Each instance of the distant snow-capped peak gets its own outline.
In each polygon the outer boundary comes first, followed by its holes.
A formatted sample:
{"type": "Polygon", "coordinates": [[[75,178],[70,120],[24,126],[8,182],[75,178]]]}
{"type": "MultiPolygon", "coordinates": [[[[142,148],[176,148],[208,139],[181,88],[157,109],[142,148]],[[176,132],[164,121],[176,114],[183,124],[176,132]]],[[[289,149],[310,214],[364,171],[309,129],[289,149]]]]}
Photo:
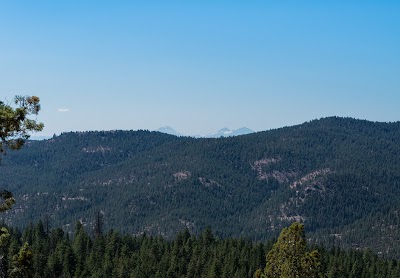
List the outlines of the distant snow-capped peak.
{"type": "MultiPolygon", "coordinates": [[[[221,129],[216,132],[204,135],[195,135],[191,137],[206,138],[216,138],[223,137],[236,136],[243,135],[251,133],[255,132],[254,131],[248,128],[244,127],[234,130],[232,130],[226,127],[221,129]]],[[[186,136],[182,134],[173,129],[173,128],[169,126],[165,126],[158,129],[156,130],[159,132],[177,136],[186,136]]]]}
{"type": "Polygon", "coordinates": [[[169,126],[166,126],[162,127],[156,130],[159,132],[160,132],[172,135],[178,136],[182,136],[182,134],[181,134],[169,126]]]}
{"type": "Polygon", "coordinates": [[[209,137],[213,138],[224,137],[234,136],[243,135],[251,133],[255,132],[254,131],[248,128],[244,127],[234,130],[232,130],[228,128],[223,128],[218,131],[217,132],[206,135],[203,137],[209,137]]]}

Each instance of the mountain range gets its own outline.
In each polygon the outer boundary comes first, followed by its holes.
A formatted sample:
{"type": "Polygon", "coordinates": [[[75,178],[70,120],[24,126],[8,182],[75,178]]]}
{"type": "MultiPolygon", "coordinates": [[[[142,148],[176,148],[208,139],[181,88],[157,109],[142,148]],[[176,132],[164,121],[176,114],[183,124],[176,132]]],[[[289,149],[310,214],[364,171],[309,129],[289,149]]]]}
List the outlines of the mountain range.
{"type": "Polygon", "coordinates": [[[13,209],[3,216],[5,223],[19,227],[27,226],[31,221],[46,220],[52,226],[71,231],[76,221],[80,221],[90,230],[97,211],[103,215],[105,229],[114,229],[132,234],[148,233],[171,237],[184,228],[196,234],[209,225],[219,237],[244,237],[254,240],[274,239],[282,228],[294,221],[304,222],[309,239],[315,243],[361,249],[368,248],[382,255],[400,258],[400,200],[400,122],[391,123],[373,122],[349,118],[329,117],[293,126],[239,136],[215,138],[178,137],[159,132],[141,131],[112,131],[68,132],[44,141],[29,141],[20,151],[9,151],[2,161],[0,179],[4,188],[14,193],[17,202],[13,209]]]}
{"type": "MultiPolygon", "coordinates": [[[[219,130],[216,132],[204,135],[196,135],[190,137],[201,138],[213,138],[226,137],[244,135],[249,134],[254,132],[254,131],[248,128],[244,127],[234,130],[232,130],[228,128],[223,128],[219,130]]],[[[173,129],[173,128],[169,126],[160,127],[157,131],[168,134],[178,136],[186,136],[182,134],[173,129]]]]}

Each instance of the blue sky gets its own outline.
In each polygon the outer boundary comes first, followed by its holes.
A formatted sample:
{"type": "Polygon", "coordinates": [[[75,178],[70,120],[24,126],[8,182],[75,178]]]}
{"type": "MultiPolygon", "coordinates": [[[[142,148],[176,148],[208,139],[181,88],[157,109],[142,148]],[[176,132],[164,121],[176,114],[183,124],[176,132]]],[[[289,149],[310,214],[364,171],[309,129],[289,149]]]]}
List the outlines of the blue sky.
{"type": "Polygon", "coordinates": [[[44,135],[77,130],[154,129],[168,125],[185,134],[205,134],[224,127],[237,128],[245,126],[255,130],[264,130],[301,123],[312,119],[335,115],[359,118],[375,121],[400,121],[400,1],[150,1],[0,1],[0,98],[9,100],[16,94],[39,95],[43,109],[38,119],[45,123],[44,135]]]}

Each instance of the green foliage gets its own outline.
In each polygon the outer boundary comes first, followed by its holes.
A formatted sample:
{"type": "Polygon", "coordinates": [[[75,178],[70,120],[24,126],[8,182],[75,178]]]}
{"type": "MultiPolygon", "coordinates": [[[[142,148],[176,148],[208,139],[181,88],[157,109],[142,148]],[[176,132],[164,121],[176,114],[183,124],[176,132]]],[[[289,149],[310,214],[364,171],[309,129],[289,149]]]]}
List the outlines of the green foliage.
{"type": "MultiPolygon", "coordinates": [[[[275,278],[282,277],[282,278],[301,277],[322,277],[322,273],[320,271],[320,267],[321,263],[319,257],[319,253],[316,249],[310,252],[306,252],[307,245],[304,232],[304,225],[296,222],[288,228],[283,229],[277,241],[267,255],[267,262],[264,274],[259,277],[275,278]]],[[[258,271],[256,275],[260,274],[258,271]]]]}
{"type": "Polygon", "coordinates": [[[17,107],[15,108],[0,101],[0,152],[4,152],[6,147],[12,149],[20,149],[22,146],[29,137],[29,132],[41,131],[44,125],[42,123],[38,123],[34,120],[27,117],[30,115],[37,115],[41,108],[40,103],[40,99],[36,96],[15,96],[14,103],[17,107]]]}
{"type": "MultiPolygon", "coordinates": [[[[7,148],[14,150],[20,149],[24,144],[26,140],[30,137],[29,132],[41,131],[44,125],[28,117],[30,115],[37,115],[40,110],[40,99],[36,96],[15,96],[14,103],[17,107],[15,108],[0,101],[0,153],[4,153],[7,148]]],[[[29,249],[26,243],[20,250],[18,254],[13,257],[12,262],[12,267],[10,270],[9,277],[31,277],[30,273],[32,253],[29,249]]],[[[0,213],[11,209],[11,208],[15,203],[12,193],[6,190],[0,191],[0,197],[5,201],[0,204],[0,213]]],[[[10,235],[8,231],[4,226],[0,230],[0,249],[7,243],[10,235]]],[[[3,262],[4,255],[0,255],[1,269],[1,275],[4,275],[3,262]]]]}
{"type": "MultiPolygon", "coordinates": [[[[0,153],[4,153],[6,148],[14,149],[20,149],[29,137],[29,132],[36,131],[41,131],[43,128],[43,124],[29,118],[28,115],[37,115],[40,110],[40,99],[36,96],[15,96],[14,103],[17,107],[15,108],[0,101],[0,153]]],[[[4,189],[0,194],[0,197],[5,201],[0,204],[0,212],[4,212],[10,209],[15,202],[12,193],[4,189]]]]}
{"type": "Polygon", "coordinates": [[[21,248],[18,253],[12,257],[11,267],[9,270],[9,277],[12,278],[26,278],[33,277],[32,268],[32,259],[33,255],[32,252],[29,247],[28,243],[25,243],[21,248]]]}
{"type": "Polygon", "coordinates": [[[0,248],[2,247],[8,242],[10,235],[9,231],[5,227],[1,227],[0,230],[0,248]]]}
{"type": "Polygon", "coordinates": [[[289,276],[279,275],[273,277],[295,277],[294,273],[301,273],[300,277],[316,277],[317,271],[311,271],[318,268],[325,277],[348,277],[367,278],[398,277],[400,262],[396,260],[383,259],[369,251],[345,251],[337,248],[329,250],[318,247],[319,258],[308,260],[318,252],[305,248],[301,229],[291,230],[287,229],[282,232],[287,240],[299,240],[300,244],[295,245],[300,251],[296,251],[280,238],[273,246],[272,242],[263,243],[231,238],[221,239],[215,236],[209,228],[197,235],[191,234],[187,229],[182,231],[175,237],[169,240],[164,238],[145,235],[134,236],[111,231],[105,234],[89,236],[83,225],[78,222],[75,227],[75,231],[71,236],[59,228],[51,230],[48,234],[44,232],[42,222],[30,226],[24,230],[22,235],[14,229],[10,229],[10,237],[5,246],[7,256],[4,262],[4,269],[10,277],[122,277],[180,277],[184,278],[205,277],[241,278],[250,277],[258,270],[259,275],[263,273],[262,269],[268,269],[269,263],[281,256],[283,252],[287,250],[287,260],[282,262],[285,267],[294,267],[297,272],[289,272],[289,276]],[[303,264],[296,262],[287,263],[291,256],[297,256],[303,264]],[[277,250],[279,244],[286,245],[283,249],[277,250]],[[294,237],[293,233],[299,234],[294,237]],[[319,267],[317,261],[321,263],[319,267]]]}
{"type": "Polygon", "coordinates": [[[15,199],[13,197],[12,193],[6,190],[4,190],[0,193],[0,197],[5,201],[1,204],[0,205],[0,213],[3,212],[7,211],[7,210],[11,209],[12,205],[16,204],[15,203],[15,199]]]}
{"type": "Polygon", "coordinates": [[[338,244],[347,248],[354,247],[360,249],[369,248],[386,256],[400,258],[400,207],[398,199],[400,195],[400,165],[397,160],[400,149],[400,123],[377,123],[346,118],[331,117],[295,126],[230,138],[200,139],[172,136],[156,132],[143,131],[101,131],[65,133],[45,141],[29,141],[20,152],[10,152],[0,172],[0,180],[7,184],[17,200],[18,207],[4,215],[5,221],[23,229],[30,221],[39,219],[48,213],[50,225],[62,227],[72,233],[75,221],[81,220],[83,224],[91,227],[96,226],[96,213],[101,210],[103,234],[112,229],[133,234],[145,232],[151,235],[162,235],[172,239],[183,228],[187,227],[192,233],[201,233],[208,225],[220,238],[244,236],[253,240],[269,240],[278,236],[281,229],[294,221],[302,220],[306,226],[307,237],[313,242],[330,246],[338,244]]]}

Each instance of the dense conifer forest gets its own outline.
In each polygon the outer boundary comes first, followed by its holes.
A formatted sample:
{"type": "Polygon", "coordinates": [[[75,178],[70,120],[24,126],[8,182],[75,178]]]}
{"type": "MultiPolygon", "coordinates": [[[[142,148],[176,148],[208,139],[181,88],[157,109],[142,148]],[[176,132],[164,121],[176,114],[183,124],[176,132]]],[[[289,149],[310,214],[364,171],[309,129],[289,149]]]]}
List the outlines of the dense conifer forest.
{"type": "MultiPolygon", "coordinates": [[[[160,236],[141,235],[135,236],[120,233],[114,230],[98,234],[84,228],[80,222],[76,223],[73,234],[67,234],[61,228],[47,229],[46,223],[40,222],[34,225],[29,225],[22,233],[15,229],[10,229],[11,235],[6,245],[2,247],[3,260],[2,271],[8,277],[116,277],[124,278],[129,277],[142,278],[163,277],[233,277],[238,278],[253,277],[258,270],[263,270],[266,265],[266,255],[272,249],[273,241],[256,243],[248,240],[228,238],[223,239],[216,237],[208,227],[198,235],[193,235],[186,229],[181,231],[173,239],[168,240],[160,236]],[[27,242],[27,248],[19,249],[27,242]]],[[[317,249],[320,255],[320,271],[323,277],[334,278],[350,277],[359,278],[400,277],[400,261],[381,258],[369,250],[359,251],[353,250],[347,251],[337,248],[326,249],[310,245],[308,249],[317,249]]]]}
{"type": "Polygon", "coordinates": [[[313,242],[327,246],[339,245],[345,248],[363,249],[367,247],[382,256],[400,258],[399,200],[400,192],[400,123],[383,123],[345,118],[332,117],[311,121],[300,125],[230,138],[199,139],[173,136],[157,132],[143,131],[102,131],[65,133],[48,140],[27,142],[22,150],[8,153],[1,163],[0,179],[5,188],[13,193],[17,204],[2,217],[6,224],[23,229],[29,222],[47,219],[53,226],[72,233],[74,224],[79,220],[85,225],[92,226],[96,213],[102,214],[105,230],[113,229],[122,233],[158,235],[171,239],[185,227],[193,234],[199,234],[209,225],[219,238],[231,237],[267,241],[277,237],[282,228],[294,221],[304,222],[308,238],[313,242]]]}

